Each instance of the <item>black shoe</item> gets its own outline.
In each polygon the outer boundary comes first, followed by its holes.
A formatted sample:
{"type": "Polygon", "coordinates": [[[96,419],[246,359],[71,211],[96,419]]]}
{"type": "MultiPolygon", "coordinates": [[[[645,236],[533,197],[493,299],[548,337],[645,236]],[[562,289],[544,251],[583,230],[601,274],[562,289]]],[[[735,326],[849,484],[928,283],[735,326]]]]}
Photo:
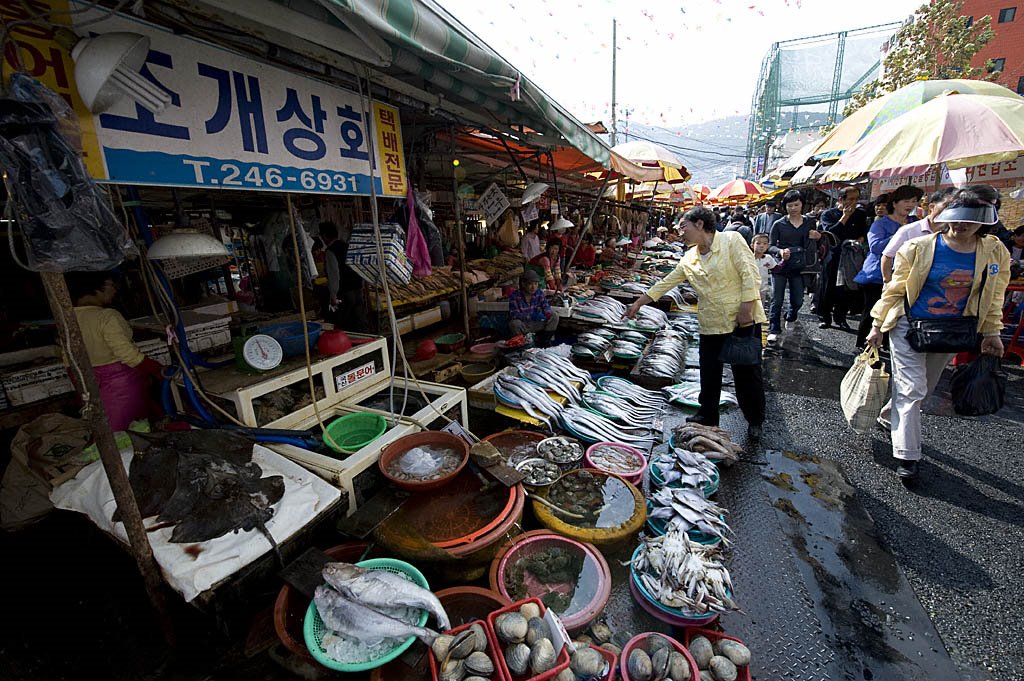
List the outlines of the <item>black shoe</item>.
{"type": "Polygon", "coordinates": [[[915,460],[902,460],[897,469],[897,474],[902,480],[906,481],[917,477],[919,470],[919,462],[915,460]]]}
{"type": "Polygon", "coordinates": [[[762,425],[748,424],[747,437],[748,441],[752,443],[756,443],[760,442],[761,437],[762,433],[762,425]]]}
{"type": "Polygon", "coordinates": [[[852,331],[852,329],[845,319],[841,321],[836,321],[835,325],[838,328],[845,331],[852,331]]]}
{"type": "Polygon", "coordinates": [[[832,325],[828,322],[824,322],[819,323],[818,328],[821,329],[826,329],[831,328],[832,325]]]}

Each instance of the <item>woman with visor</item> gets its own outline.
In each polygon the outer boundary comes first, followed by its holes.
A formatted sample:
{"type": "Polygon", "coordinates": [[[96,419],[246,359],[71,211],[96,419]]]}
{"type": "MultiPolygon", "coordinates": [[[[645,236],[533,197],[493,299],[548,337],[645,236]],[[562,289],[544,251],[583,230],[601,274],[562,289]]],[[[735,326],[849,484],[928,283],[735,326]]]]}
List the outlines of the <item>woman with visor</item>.
{"type": "Polygon", "coordinates": [[[884,333],[889,332],[892,362],[892,399],[882,410],[881,418],[890,418],[893,455],[899,462],[897,473],[904,481],[916,477],[922,456],[921,437],[921,405],[935,387],[944,369],[955,354],[914,350],[907,337],[911,320],[928,320],[936,328],[956,317],[976,317],[981,352],[999,357],[1003,355],[1001,308],[1010,275],[1009,254],[1000,241],[986,232],[998,221],[996,206],[968,187],[960,191],[934,221],[944,225],[937,233],[910,240],[896,254],[892,278],[871,310],[872,328],[866,339],[869,344],[880,348],[884,333]]]}

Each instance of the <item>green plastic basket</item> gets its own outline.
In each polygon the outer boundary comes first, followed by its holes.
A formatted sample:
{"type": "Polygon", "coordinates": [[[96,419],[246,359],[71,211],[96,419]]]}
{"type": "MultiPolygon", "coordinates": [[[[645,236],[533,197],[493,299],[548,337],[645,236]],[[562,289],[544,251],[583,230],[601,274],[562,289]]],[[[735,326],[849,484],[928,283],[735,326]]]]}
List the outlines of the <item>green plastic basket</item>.
{"type": "Polygon", "coordinates": [[[387,429],[387,421],[383,416],[371,413],[355,412],[340,417],[331,422],[326,428],[322,438],[325,444],[333,450],[345,453],[352,453],[359,450],[382,435],[387,429]]]}
{"type": "MultiPolygon", "coordinates": [[[[303,630],[305,643],[310,653],[317,662],[330,669],[343,672],[362,672],[379,667],[395,659],[407,650],[417,639],[412,635],[381,656],[363,662],[353,663],[341,663],[329,657],[322,645],[323,636],[328,630],[321,620],[314,601],[310,603],[305,615],[303,630]]],[[[423,588],[429,589],[428,582],[422,573],[411,564],[398,560],[386,558],[376,558],[355,563],[362,568],[384,570],[398,574],[423,588]]],[[[429,616],[427,610],[422,610],[416,624],[421,627],[425,625],[429,616]]]]}

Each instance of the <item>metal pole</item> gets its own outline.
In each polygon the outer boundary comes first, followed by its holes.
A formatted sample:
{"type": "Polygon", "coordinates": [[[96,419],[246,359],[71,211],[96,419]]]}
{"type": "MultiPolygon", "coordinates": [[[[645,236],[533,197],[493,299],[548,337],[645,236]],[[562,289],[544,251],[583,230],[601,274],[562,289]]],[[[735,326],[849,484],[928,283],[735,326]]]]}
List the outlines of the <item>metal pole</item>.
{"type": "Polygon", "coordinates": [[[560,198],[559,188],[557,178],[557,172],[556,170],[552,152],[548,150],[547,154],[551,169],[553,181],[553,186],[556,195],[555,199],[559,208],[559,217],[562,217],[565,210],[560,198]]]}
{"type": "Polygon", "coordinates": [[[109,484],[124,524],[131,552],[142,576],[149,599],[157,613],[167,643],[173,648],[177,643],[166,600],[159,568],[155,561],[145,528],[102,402],[98,386],[63,274],[51,272],[40,272],[41,277],[51,310],[58,321],[63,321],[66,347],[69,353],[68,360],[80,369],[74,375],[86,400],[82,410],[83,417],[89,422],[109,484]]]}
{"type": "MultiPolygon", "coordinates": [[[[455,167],[452,163],[453,201],[455,218],[460,272],[460,291],[461,305],[463,314],[464,332],[468,339],[470,335],[470,325],[468,307],[468,300],[466,279],[464,231],[465,227],[462,218],[461,209],[458,196],[458,179],[455,173],[455,167]]],[[[455,157],[454,126],[450,126],[449,133],[451,158],[454,162],[455,157]]],[[[509,150],[510,154],[515,162],[515,155],[509,150]]],[[[523,172],[516,161],[517,168],[523,172]]]]}
{"type": "Polygon", "coordinates": [[[494,133],[498,138],[511,158],[516,168],[520,174],[523,180],[527,184],[529,184],[529,179],[519,162],[516,156],[511,149],[504,138],[500,133],[494,133]]]}
{"type": "Polygon", "coordinates": [[[611,177],[612,171],[608,170],[605,178],[598,193],[594,204],[580,234],[579,238],[571,256],[568,261],[567,268],[572,265],[576,254],[581,244],[584,237],[590,229],[592,225],[592,221],[611,177]]]}
{"type": "Polygon", "coordinates": [[[616,111],[616,52],[617,20],[613,18],[612,55],[612,74],[611,117],[612,121],[611,132],[611,145],[613,148],[616,144],[616,122],[617,118],[616,111]]]}

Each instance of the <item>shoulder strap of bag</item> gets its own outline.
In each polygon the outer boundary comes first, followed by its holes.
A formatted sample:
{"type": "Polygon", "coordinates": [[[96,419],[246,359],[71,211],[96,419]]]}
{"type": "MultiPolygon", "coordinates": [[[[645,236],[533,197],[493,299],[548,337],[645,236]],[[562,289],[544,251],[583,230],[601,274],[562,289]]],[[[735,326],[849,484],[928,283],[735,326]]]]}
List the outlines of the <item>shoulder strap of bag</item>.
{"type": "MultiPolygon", "coordinates": [[[[981,312],[980,308],[981,304],[981,299],[987,279],[988,268],[987,265],[983,268],[981,282],[979,289],[977,308],[977,316],[979,320],[979,326],[981,321],[981,312]]],[[[909,301],[909,299],[905,291],[904,298],[904,303],[905,315],[908,321],[911,319],[909,301]]]]}

